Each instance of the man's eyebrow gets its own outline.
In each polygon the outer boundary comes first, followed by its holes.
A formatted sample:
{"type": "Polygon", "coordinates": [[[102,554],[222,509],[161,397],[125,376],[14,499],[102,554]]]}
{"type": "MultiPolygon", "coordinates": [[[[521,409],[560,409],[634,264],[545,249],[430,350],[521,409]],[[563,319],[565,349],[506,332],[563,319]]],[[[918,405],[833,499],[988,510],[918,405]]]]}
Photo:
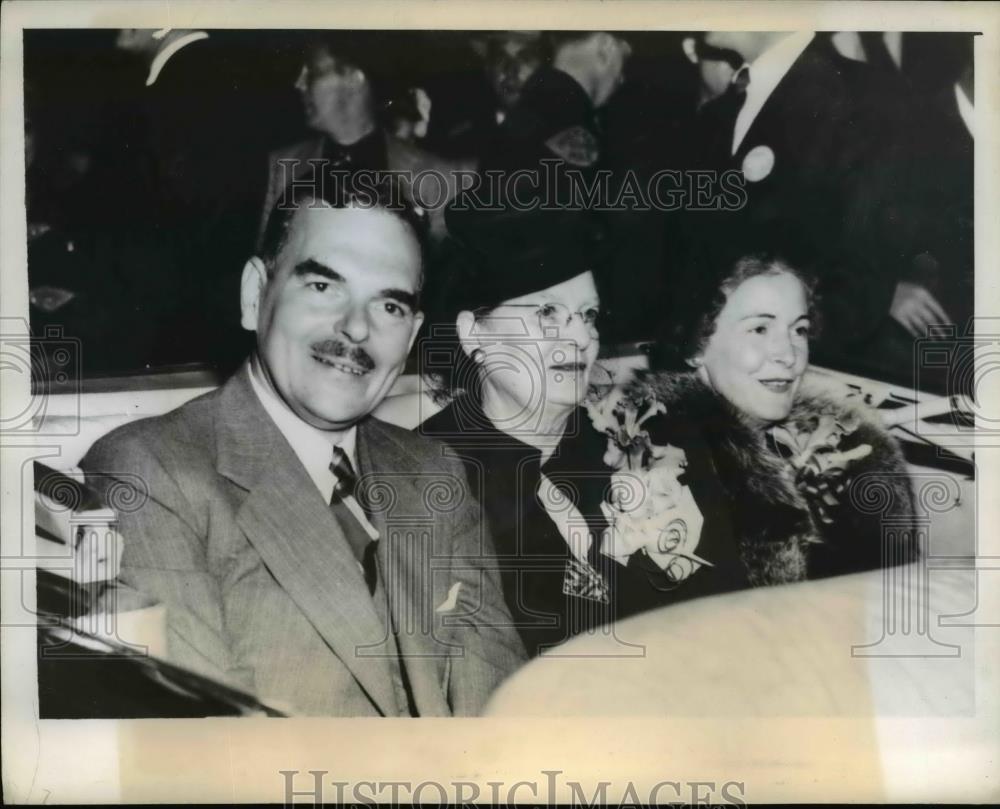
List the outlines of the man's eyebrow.
{"type": "Polygon", "coordinates": [[[307,259],[296,264],[293,270],[293,274],[297,277],[308,275],[318,275],[335,282],[345,282],[344,277],[331,268],[313,259],[307,259]]]}
{"type": "Polygon", "coordinates": [[[388,288],[380,291],[380,296],[386,298],[393,300],[406,305],[412,310],[416,311],[418,307],[418,298],[416,294],[406,290],[395,288],[388,288]]]}

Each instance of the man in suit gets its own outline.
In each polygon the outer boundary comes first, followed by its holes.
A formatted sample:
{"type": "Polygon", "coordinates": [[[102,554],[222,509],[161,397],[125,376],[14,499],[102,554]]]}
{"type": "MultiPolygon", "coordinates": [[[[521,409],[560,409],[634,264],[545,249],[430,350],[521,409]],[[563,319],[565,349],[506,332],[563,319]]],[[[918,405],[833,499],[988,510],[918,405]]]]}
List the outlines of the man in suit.
{"type": "Polygon", "coordinates": [[[390,93],[388,54],[402,43],[380,41],[394,32],[330,32],[306,45],[304,63],[294,86],[302,98],[307,124],[317,135],[271,153],[268,158],[268,178],[258,234],[258,245],[271,212],[275,206],[297,194],[312,193],[332,200],[335,195],[347,196],[358,172],[398,172],[401,195],[411,204],[426,211],[432,235],[437,242],[445,235],[443,208],[457,194],[459,177],[455,172],[475,170],[473,161],[446,160],[387,132],[384,125],[385,104],[390,93]]]}
{"type": "Polygon", "coordinates": [[[853,365],[889,318],[902,320],[917,296],[922,308],[941,309],[923,286],[898,284],[915,251],[902,212],[913,163],[906,146],[913,111],[905,93],[871,66],[842,57],[827,39],[810,32],[714,32],[706,33],[705,42],[711,47],[736,51],[745,61],[725,94],[702,107],[696,141],[703,145],[702,166],[743,171],[748,202],[740,211],[725,211],[701,221],[704,240],[747,249],[774,249],[818,277],[824,323],[816,347],[821,361],[853,365]]]}
{"type": "MultiPolygon", "coordinates": [[[[113,173],[118,192],[110,195],[114,210],[106,213],[123,233],[140,232],[143,245],[168,266],[148,296],[158,328],[153,361],[162,364],[205,360],[205,345],[212,346],[212,360],[236,365],[243,351],[231,306],[242,265],[255,243],[260,184],[258,168],[272,145],[265,137],[273,125],[261,122],[261,84],[253,78],[259,56],[253,45],[232,32],[183,29],[120,29],[115,40],[116,48],[134,62],[126,88],[128,114],[118,132],[113,173]],[[145,205],[120,205],[119,194],[143,196],[145,205]]],[[[132,270],[138,277],[156,274],[158,263],[142,260],[132,270]]]]}
{"type": "Polygon", "coordinates": [[[163,416],[129,424],[96,443],[81,464],[110,499],[113,488],[140,479],[149,496],[140,507],[119,515],[125,542],[120,582],[166,603],[169,660],[253,693],[263,700],[308,715],[375,716],[475,714],[494,687],[522,661],[524,653],[506,609],[475,499],[468,494],[460,465],[444,457],[442,446],[369,417],[401,371],[422,319],[417,307],[422,272],[417,232],[401,211],[355,205],[338,209],[313,198],[295,210],[278,210],[269,225],[261,251],[245,265],[241,293],[242,325],[257,332],[257,352],[223,387],[163,416]]]}

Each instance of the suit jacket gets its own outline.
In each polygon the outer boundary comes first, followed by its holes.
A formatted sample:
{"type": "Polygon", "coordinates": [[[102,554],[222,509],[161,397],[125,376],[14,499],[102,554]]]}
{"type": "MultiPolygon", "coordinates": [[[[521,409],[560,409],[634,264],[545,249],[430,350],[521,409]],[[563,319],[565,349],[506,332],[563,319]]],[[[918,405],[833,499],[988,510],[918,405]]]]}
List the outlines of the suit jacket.
{"type": "Polygon", "coordinates": [[[824,327],[817,344],[821,352],[849,353],[868,338],[887,317],[892,293],[911,252],[900,211],[912,172],[905,144],[913,110],[903,88],[867,65],[841,57],[827,40],[817,36],[798,58],[760,109],[735,154],[731,154],[732,127],[714,126],[713,116],[725,102],[721,98],[703,107],[698,141],[703,147],[702,164],[720,169],[743,169],[747,175],[745,207],[738,211],[722,211],[715,215],[692,214],[707,226],[706,238],[742,253],[764,249],[775,251],[818,276],[824,327]]]}
{"type": "MultiPolygon", "coordinates": [[[[255,396],[245,367],[222,387],[163,416],[126,425],[98,441],[81,463],[92,482],[117,508],[125,544],[119,581],[166,604],[169,660],[309,715],[376,716],[403,713],[392,681],[388,632],[335,518],[298,459],[255,396]]],[[[417,713],[429,716],[477,713],[494,687],[520,664],[525,654],[503,602],[490,540],[482,527],[477,503],[467,493],[461,466],[444,458],[440,445],[371,418],[358,425],[357,456],[361,482],[371,484],[368,506],[381,537],[378,547],[381,575],[417,713]]]]}
{"type": "MultiPolygon", "coordinates": [[[[401,189],[405,199],[413,205],[415,198],[432,205],[427,211],[430,232],[433,238],[439,241],[447,234],[443,213],[446,206],[457,195],[459,180],[456,171],[475,171],[475,162],[470,160],[449,160],[439,157],[401,139],[386,133],[385,138],[387,170],[406,172],[402,176],[401,189]],[[415,190],[412,180],[422,172],[427,172],[420,180],[420,185],[415,190]],[[443,186],[430,172],[445,180],[443,186]]],[[[323,158],[324,136],[318,136],[274,151],[268,157],[268,180],[259,226],[257,243],[259,248],[270,215],[288,184],[307,182],[314,174],[314,168],[308,161],[323,158]],[[280,164],[281,160],[293,160],[290,177],[280,164]]]]}

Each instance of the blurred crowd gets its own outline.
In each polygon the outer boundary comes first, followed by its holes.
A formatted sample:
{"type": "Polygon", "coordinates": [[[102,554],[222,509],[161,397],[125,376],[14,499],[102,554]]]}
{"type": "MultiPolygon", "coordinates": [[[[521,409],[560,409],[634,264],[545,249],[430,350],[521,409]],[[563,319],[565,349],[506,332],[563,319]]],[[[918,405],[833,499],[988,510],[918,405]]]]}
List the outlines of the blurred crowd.
{"type": "Polygon", "coordinates": [[[60,325],[65,336],[81,338],[84,373],[99,375],[199,362],[228,372],[248,351],[234,303],[243,264],[259,245],[270,212],[286,193],[336,171],[338,184],[367,171],[445,178],[434,193],[403,181],[402,190],[425,220],[428,245],[425,306],[449,284],[449,210],[474,177],[521,175],[502,192],[523,206],[582,191],[607,248],[597,280],[608,311],[600,331],[603,345],[660,340],[710,256],[771,250],[817,275],[822,328],[814,339],[816,362],[904,384],[944,385],[934,372],[915,367],[917,341],[930,332],[966,336],[973,312],[973,35],[940,33],[273,31],[121,30],[27,32],[25,36],[26,201],[32,331],[60,325]],[[554,166],[572,170],[562,175],[544,174],[554,166]],[[540,176],[557,176],[552,186],[536,182],[540,176]],[[420,206],[430,193],[441,204],[420,206]]]}

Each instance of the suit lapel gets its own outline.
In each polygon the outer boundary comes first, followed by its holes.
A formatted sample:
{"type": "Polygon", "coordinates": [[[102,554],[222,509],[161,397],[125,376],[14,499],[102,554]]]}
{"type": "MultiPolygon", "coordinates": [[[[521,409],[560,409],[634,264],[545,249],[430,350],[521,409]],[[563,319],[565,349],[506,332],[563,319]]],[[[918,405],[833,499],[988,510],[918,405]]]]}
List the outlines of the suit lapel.
{"type": "Polygon", "coordinates": [[[764,145],[784,151],[789,137],[788,129],[800,130],[802,123],[811,126],[829,125],[827,121],[810,121],[817,96],[827,96],[830,68],[824,52],[824,43],[817,36],[804,50],[781,79],[763,105],[747,131],[733,158],[739,167],[748,151],[758,145],[764,145]]]}
{"type": "Polygon", "coordinates": [[[299,460],[259,403],[244,368],[230,382],[220,398],[220,427],[218,442],[218,472],[249,491],[237,515],[238,523],[273,575],[352,674],[384,715],[398,714],[388,661],[382,654],[366,655],[358,650],[383,646],[386,634],[345,537],[299,460]]]}
{"type": "Polygon", "coordinates": [[[430,537],[408,519],[404,531],[398,515],[419,515],[427,509],[415,478],[420,469],[419,460],[413,457],[391,438],[375,419],[367,419],[358,428],[357,453],[362,486],[374,484],[387,487],[392,494],[390,508],[372,508],[372,522],[382,538],[379,551],[390,610],[397,627],[397,639],[401,657],[408,674],[415,702],[420,716],[442,716],[451,714],[444,692],[444,675],[449,648],[435,641],[431,631],[435,617],[432,613],[433,582],[430,564],[430,537]],[[411,532],[417,535],[412,539],[406,539],[411,532]]]}

